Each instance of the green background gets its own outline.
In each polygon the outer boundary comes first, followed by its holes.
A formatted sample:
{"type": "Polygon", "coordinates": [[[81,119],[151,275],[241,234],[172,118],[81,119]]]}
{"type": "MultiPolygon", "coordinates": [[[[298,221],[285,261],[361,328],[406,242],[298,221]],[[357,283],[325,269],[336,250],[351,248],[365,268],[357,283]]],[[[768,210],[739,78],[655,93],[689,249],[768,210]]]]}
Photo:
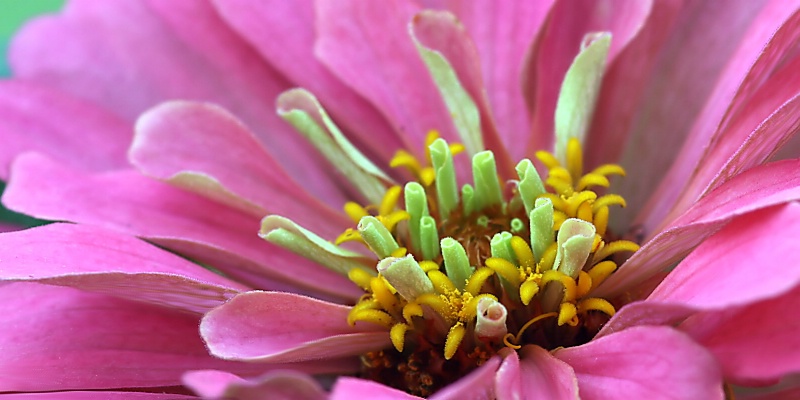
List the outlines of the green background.
{"type": "Polygon", "coordinates": [[[60,9],[64,0],[0,0],[0,51],[3,56],[0,65],[0,76],[7,76],[9,73],[6,55],[9,41],[13,35],[26,21],[35,16],[44,13],[51,13],[60,9]]]}
{"type": "MultiPolygon", "coordinates": [[[[64,1],[62,0],[0,0],[0,56],[0,77],[7,77],[10,73],[7,61],[7,51],[9,42],[15,32],[21,28],[26,21],[40,14],[47,13],[51,13],[60,9],[64,1]]],[[[8,221],[27,226],[37,225],[40,222],[33,219],[15,214],[0,206],[0,221],[8,221]]],[[[5,186],[0,181],[0,193],[5,186]]]]}

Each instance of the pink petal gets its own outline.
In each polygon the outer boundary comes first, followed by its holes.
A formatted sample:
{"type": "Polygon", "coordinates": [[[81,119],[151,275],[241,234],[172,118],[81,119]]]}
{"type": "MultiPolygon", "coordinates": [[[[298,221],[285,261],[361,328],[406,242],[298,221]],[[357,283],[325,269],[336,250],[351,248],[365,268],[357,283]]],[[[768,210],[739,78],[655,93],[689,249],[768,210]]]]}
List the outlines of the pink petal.
{"type": "Polygon", "coordinates": [[[607,65],[612,66],[615,59],[637,33],[651,11],[651,1],[637,1],[612,3],[606,3],[589,0],[558,2],[553,8],[531,52],[523,77],[523,87],[530,93],[527,99],[532,110],[532,132],[528,145],[528,154],[544,149],[552,149],[555,107],[561,84],[568,68],[578,53],[582,41],[585,34],[598,31],[610,31],[613,37],[609,53],[607,65]]]}
{"type": "Polygon", "coordinates": [[[4,254],[0,262],[0,278],[4,281],[29,281],[73,287],[201,314],[219,305],[247,287],[229,280],[172,254],[133,237],[102,229],[70,224],[52,224],[46,226],[0,235],[0,253],[4,254]]]}
{"type": "Polygon", "coordinates": [[[586,400],[605,399],[663,398],[668,399],[723,399],[722,381],[718,365],[708,352],[685,335],[669,327],[637,327],[594,340],[584,345],[557,350],[553,355],[569,364],[577,375],[581,398],[586,400]]]}
{"type": "Polygon", "coordinates": [[[208,313],[201,322],[200,331],[211,353],[224,359],[275,362],[290,362],[325,359],[358,355],[390,346],[388,332],[383,328],[365,322],[351,328],[346,321],[350,307],[333,304],[289,293],[255,291],[238,295],[227,303],[208,313]]]}
{"type": "Polygon", "coordinates": [[[338,190],[324,178],[328,176],[316,154],[301,136],[295,134],[273,111],[274,99],[291,85],[221,20],[209,3],[189,0],[167,2],[155,1],[126,1],[113,4],[88,0],[68,2],[61,15],[35,21],[16,36],[11,48],[9,59],[16,76],[59,89],[104,107],[131,121],[147,109],[165,100],[177,99],[211,101],[231,110],[253,129],[262,142],[270,144],[269,151],[296,179],[319,183],[312,189],[319,195],[333,196],[338,190]]]}
{"type": "MultiPolygon", "coordinates": [[[[627,229],[658,185],[664,173],[675,159],[694,122],[701,113],[727,63],[732,57],[748,28],[765,3],[745,0],[728,1],[727,7],[719,7],[709,2],[684,2],[664,45],[657,46],[656,65],[641,87],[619,88],[610,83],[606,88],[614,91],[619,90],[620,95],[642,90],[642,98],[631,97],[637,106],[628,117],[632,119],[627,126],[620,120],[620,126],[609,125],[609,130],[626,131],[627,142],[606,141],[606,150],[624,147],[624,154],[619,162],[628,169],[629,176],[614,183],[615,190],[626,198],[629,207],[615,213],[612,223],[617,230],[627,229]]],[[[664,23],[664,12],[657,9],[652,13],[652,23],[664,23]]],[[[643,59],[629,62],[629,69],[636,69],[643,59]]],[[[671,3],[658,1],[654,6],[658,8],[669,7],[671,3]]],[[[615,157],[597,159],[596,163],[616,161],[615,157]]],[[[648,27],[644,26],[642,34],[647,35],[648,27]]],[[[601,144],[592,140],[592,146],[601,144]]],[[[646,72],[639,70],[631,74],[646,72]]]]}
{"type": "MultiPolygon", "coordinates": [[[[800,327],[800,321],[792,314],[800,308],[800,290],[796,285],[791,291],[779,296],[742,307],[730,308],[723,311],[701,313],[690,318],[679,327],[711,352],[719,361],[726,381],[744,385],[777,379],[800,370],[800,336],[796,335],[800,327]]],[[[758,276],[769,279],[768,272],[758,276]]],[[[784,265],[798,265],[787,261],[784,265]]],[[[759,262],[760,267],[765,265],[759,262]]]]}
{"type": "Polygon", "coordinates": [[[113,392],[109,391],[75,391],[63,392],[38,393],[10,394],[2,394],[3,400],[167,400],[198,399],[194,396],[167,393],[122,392],[117,391],[113,392]]]}
{"type": "Polygon", "coordinates": [[[522,362],[516,352],[509,352],[497,373],[496,380],[496,394],[498,399],[540,398],[545,399],[578,399],[578,382],[574,372],[569,365],[554,357],[546,350],[537,346],[526,346],[521,350],[522,356],[522,362]]]}
{"type": "Polygon", "coordinates": [[[429,399],[432,400],[455,400],[467,398],[480,399],[490,399],[495,397],[494,379],[501,361],[500,357],[493,357],[478,368],[451,384],[434,393],[429,399]]]}
{"type": "Polygon", "coordinates": [[[246,380],[225,371],[205,370],[188,372],[183,377],[184,384],[205,399],[226,399],[249,400],[271,399],[280,400],[323,400],[327,398],[326,394],[317,382],[309,376],[290,371],[280,371],[272,372],[257,378],[246,380]]]}
{"type": "Polygon", "coordinates": [[[123,120],[98,108],[59,92],[44,88],[34,84],[20,81],[2,81],[0,86],[0,134],[3,138],[3,146],[0,146],[0,179],[8,180],[10,163],[17,154],[30,150],[42,151],[73,167],[90,170],[118,169],[126,165],[125,153],[129,140],[129,129],[123,120]],[[97,134],[87,135],[89,131],[97,134]],[[92,153],[85,150],[92,149],[92,153]]]}
{"type": "Polygon", "coordinates": [[[343,377],[338,379],[332,390],[330,400],[348,400],[360,398],[375,400],[420,400],[420,397],[410,395],[402,391],[385,386],[377,382],[354,378],[343,377]]]}
{"type": "Polygon", "coordinates": [[[14,173],[3,197],[4,204],[12,209],[45,219],[71,221],[104,227],[146,239],[196,260],[213,266],[234,279],[250,283],[253,287],[327,294],[335,298],[354,299],[363,293],[345,277],[258,238],[260,218],[242,212],[143,176],[133,171],[124,171],[88,176],[68,169],[36,154],[22,156],[15,164],[14,173]],[[306,276],[315,276],[312,281],[306,276]]]}
{"type": "MultiPolygon", "coordinates": [[[[637,220],[645,225],[645,231],[651,231],[664,219],[678,197],[680,190],[692,177],[707,150],[717,141],[716,136],[721,134],[731,122],[732,118],[739,113],[755,112],[750,106],[755,92],[765,81],[777,71],[788,54],[792,54],[794,43],[800,34],[796,27],[800,20],[797,1],[769,2],[752,22],[737,50],[730,59],[723,73],[720,77],[704,108],[695,122],[672,167],[662,181],[657,191],[645,190],[645,193],[652,193],[651,201],[640,212],[637,220]]],[[[682,208],[690,204],[696,199],[685,199],[682,208]]],[[[738,147],[741,142],[735,141],[729,144],[738,147]]]]}
{"type": "MultiPolygon", "coordinates": [[[[100,294],[88,293],[69,288],[23,283],[14,283],[0,287],[0,312],[4,317],[4,329],[0,330],[0,348],[4,354],[0,361],[0,391],[38,391],[164,387],[180,385],[180,376],[185,370],[201,368],[228,370],[250,376],[264,371],[266,367],[218,360],[208,355],[197,333],[198,316],[137,302],[128,301],[100,294]]],[[[325,369],[321,364],[305,366],[320,371],[325,369]]]]}
{"type": "Polygon", "coordinates": [[[786,268],[786,266],[800,265],[800,255],[797,251],[795,238],[800,236],[800,204],[790,203],[738,217],[699,246],[670,273],[648,298],[649,301],[678,303],[701,309],[719,309],[746,304],[787,292],[800,283],[800,268],[786,268]],[[756,262],[759,268],[752,268],[752,262],[756,262]]]}
{"type": "Polygon", "coordinates": [[[437,129],[448,142],[457,140],[449,114],[426,68],[420,58],[408,34],[407,25],[419,8],[409,0],[393,0],[391,4],[383,2],[366,2],[349,0],[336,2],[320,1],[315,2],[317,19],[317,41],[315,45],[315,54],[338,78],[347,83],[357,92],[372,103],[389,121],[394,129],[406,138],[405,147],[420,155],[428,130],[437,129]]]}
{"type": "Polygon", "coordinates": [[[483,141],[486,148],[492,149],[497,160],[498,168],[502,176],[515,177],[513,169],[515,163],[506,151],[506,145],[501,141],[492,113],[482,78],[480,58],[475,45],[472,41],[463,25],[450,12],[437,12],[426,10],[415,15],[409,27],[411,34],[418,40],[420,45],[426,48],[439,53],[448,61],[460,82],[478,108],[483,141]]]}
{"type": "MultiPolygon", "coordinates": [[[[660,103],[665,99],[659,98],[655,105],[647,95],[653,74],[657,74],[665,64],[684,61],[683,56],[668,58],[659,56],[660,52],[669,50],[665,45],[680,14],[683,3],[658,1],[652,4],[652,9],[637,35],[633,37],[627,47],[621,51],[613,65],[609,65],[604,77],[584,151],[585,164],[589,168],[619,160],[626,146],[629,135],[634,135],[635,142],[628,144],[644,147],[641,142],[642,138],[635,136],[641,129],[649,134],[643,138],[657,137],[660,145],[665,146],[673,138],[680,138],[679,133],[673,133],[668,137],[654,133],[659,127],[656,123],[675,122],[676,117],[668,121],[661,121],[648,118],[646,129],[642,129],[637,112],[641,106],[666,106],[660,103]]],[[[629,170],[625,181],[644,180],[646,175],[640,172],[646,167],[638,166],[629,170]]],[[[661,86],[673,88],[673,80],[667,80],[671,85],[663,85],[663,80],[655,79],[661,86]]],[[[702,38],[709,37],[710,33],[695,36],[702,38]]],[[[715,19],[706,21],[706,25],[715,23],[715,19]]],[[[681,50],[687,52],[691,50],[681,46],[681,50]]],[[[683,94],[687,92],[682,90],[675,94],[683,94]]],[[[684,40],[695,40],[693,36],[684,40]]],[[[680,146],[679,141],[674,146],[680,146]]],[[[689,111],[682,108],[684,113],[689,111]]],[[[676,76],[674,80],[680,82],[676,76]]],[[[616,38],[612,37],[612,43],[616,38]]]]}
{"type": "Polygon", "coordinates": [[[238,198],[230,201],[243,201],[252,205],[246,209],[256,215],[277,214],[288,217],[326,237],[335,237],[352,224],[343,214],[332,210],[310,195],[303,189],[314,186],[317,182],[303,182],[302,186],[290,178],[264,149],[250,131],[232,115],[219,107],[208,104],[185,102],[169,102],[152,109],[140,117],[136,125],[136,134],[129,153],[130,161],[145,173],[158,178],[168,180],[183,171],[196,172],[210,176],[238,198]]]}
{"type": "Polygon", "coordinates": [[[619,293],[645,280],[651,275],[668,267],[678,261],[696,246],[733,218],[753,211],[794,200],[800,199],[800,176],[796,173],[800,168],[800,160],[788,160],[756,167],[730,180],[701,199],[669,226],[647,243],[628,260],[593,293],[599,296],[608,296],[619,293]]]}
{"type": "MultiPolygon", "coordinates": [[[[524,146],[519,145],[527,142],[530,129],[529,111],[523,97],[520,82],[522,76],[525,57],[555,0],[518,2],[512,1],[489,2],[472,1],[444,0],[435,6],[450,11],[462,22],[477,48],[480,59],[480,68],[488,97],[490,108],[495,117],[495,122],[499,134],[512,159],[517,160],[526,156],[524,146]]],[[[497,151],[497,147],[487,143],[487,147],[497,151]]],[[[448,57],[452,63],[454,58],[448,57]]]]}
{"type": "Polygon", "coordinates": [[[220,15],[238,34],[258,51],[261,56],[293,82],[313,93],[345,131],[347,136],[369,154],[376,155],[375,160],[383,160],[387,163],[397,149],[403,147],[402,142],[382,115],[370,104],[339,80],[318,61],[313,53],[314,35],[314,9],[312,1],[289,2],[278,0],[256,1],[249,0],[213,1],[220,15]]]}

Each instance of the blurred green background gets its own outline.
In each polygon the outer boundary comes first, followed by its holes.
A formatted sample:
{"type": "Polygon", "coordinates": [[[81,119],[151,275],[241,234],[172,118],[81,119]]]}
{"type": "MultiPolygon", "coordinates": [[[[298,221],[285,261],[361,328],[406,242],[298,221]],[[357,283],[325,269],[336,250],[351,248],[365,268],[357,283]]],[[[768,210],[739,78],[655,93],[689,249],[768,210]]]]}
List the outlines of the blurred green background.
{"type": "MultiPolygon", "coordinates": [[[[40,14],[51,13],[58,10],[62,7],[64,0],[0,0],[0,77],[7,77],[10,73],[7,61],[7,51],[10,40],[16,31],[28,20],[40,14]]],[[[40,223],[39,221],[13,213],[0,206],[0,221],[7,221],[26,226],[32,226],[40,223]]],[[[0,181],[0,194],[5,186],[0,181]]],[[[96,0],[99,1],[108,1],[106,0],[96,0]]]]}
{"type": "Polygon", "coordinates": [[[0,76],[7,76],[9,73],[6,55],[9,41],[15,32],[29,19],[43,13],[51,13],[60,9],[64,1],[62,0],[0,0],[0,53],[2,53],[2,62],[0,62],[0,76]]]}

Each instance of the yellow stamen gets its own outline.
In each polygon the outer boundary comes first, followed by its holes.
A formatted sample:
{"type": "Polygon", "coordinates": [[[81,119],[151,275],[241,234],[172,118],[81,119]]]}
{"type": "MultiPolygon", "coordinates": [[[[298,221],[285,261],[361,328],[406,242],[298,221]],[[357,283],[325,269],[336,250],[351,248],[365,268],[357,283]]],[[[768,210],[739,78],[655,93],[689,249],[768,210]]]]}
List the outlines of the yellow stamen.
{"type": "Polygon", "coordinates": [[[419,161],[413,155],[406,151],[401,149],[397,151],[389,163],[389,166],[393,168],[404,167],[409,170],[412,174],[417,175],[421,168],[419,161]]]}
{"type": "Polygon", "coordinates": [[[436,263],[432,261],[426,260],[424,261],[420,261],[419,264],[423,271],[427,273],[428,272],[433,270],[437,270],[441,267],[436,263]]]}
{"type": "Polygon", "coordinates": [[[565,303],[561,303],[558,318],[558,326],[561,326],[565,324],[569,324],[571,326],[576,326],[579,321],[577,319],[577,310],[575,305],[566,301],[565,303]]]}
{"type": "Polygon", "coordinates": [[[460,344],[463,339],[465,333],[465,329],[464,325],[460,322],[451,327],[450,331],[448,332],[446,342],[445,341],[444,353],[445,359],[449,360],[454,356],[460,344]]]}
{"type": "Polygon", "coordinates": [[[492,269],[487,267],[481,267],[476,270],[470,277],[467,282],[465,288],[465,292],[469,293],[472,295],[477,295],[484,284],[488,278],[492,276],[496,272],[492,269]]]}
{"type": "Polygon", "coordinates": [[[523,304],[527,306],[535,295],[539,292],[540,288],[538,284],[533,280],[527,280],[521,284],[520,289],[520,298],[523,304]]]}
{"type": "Polygon", "coordinates": [[[509,282],[512,286],[517,287],[520,285],[519,273],[516,266],[507,260],[497,257],[490,257],[485,262],[486,267],[490,268],[509,282]]]}
{"type": "Polygon", "coordinates": [[[617,265],[612,261],[602,261],[591,268],[588,273],[592,280],[592,289],[596,288],[612,273],[617,269],[617,265]]]}
{"type": "Polygon", "coordinates": [[[576,213],[576,217],[593,224],[593,218],[592,207],[589,202],[585,202],[580,204],[576,213]]]}
{"type": "Polygon", "coordinates": [[[371,279],[375,276],[364,270],[357,268],[352,268],[348,273],[348,278],[358,286],[366,291],[366,290],[370,290],[371,284],[371,279]]]}
{"type": "Polygon", "coordinates": [[[362,244],[366,244],[358,231],[351,228],[348,228],[347,230],[337,237],[334,244],[339,245],[346,242],[355,241],[361,242],[362,244]]]}
{"type": "Polygon", "coordinates": [[[535,262],[534,255],[530,246],[525,240],[518,236],[513,236],[510,241],[511,247],[521,267],[525,270],[533,270],[535,267],[535,262]]]}
{"type": "Polygon", "coordinates": [[[390,331],[390,336],[392,343],[398,352],[403,352],[405,335],[409,327],[409,326],[403,323],[399,323],[394,325],[393,325],[390,331]]]}
{"type": "Polygon", "coordinates": [[[626,203],[623,197],[619,195],[615,194],[607,194],[596,199],[594,203],[593,202],[593,207],[594,211],[598,210],[602,207],[607,207],[611,205],[619,205],[622,207],[626,207],[626,203]]]}
{"type": "Polygon", "coordinates": [[[591,290],[592,286],[592,278],[588,273],[584,271],[580,271],[577,283],[577,298],[581,298],[587,294],[591,290]]]}
{"type": "Polygon", "coordinates": [[[438,270],[432,270],[427,273],[429,278],[433,284],[434,289],[440,294],[444,294],[452,292],[456,290],[454,283],[443,273],[437,269],[438,270]]]}
{"type": "Polygon", "coordinates": [[[448,320],[453,320],[450,310],[450,305],[442,298],[438,295],[434,294],[424,294],[418,297],[414,300],[421,305],[426,305],[430,307],[438,314],[444,318],[448,320]]]}
{"type": "MultiPolygon", "coordinates": [[[[608,207],[598,207],[594,213],[593,223],[596,228],[596,233],[601,236],[605,235],[607,229],[609,216],[609,211],[608,207]]],[[[595,209],[594,205],[592,209],[595,209]]]]}
{"type": "Polygon", "coordinates": [[[569,139],[567,143],[566,156],[567,169],[568,169],[574,181],[577,181],[583,172],[583,156],[580,141],[575,137],[569,139]]]}
{"type": "Polygon", "coordinates": [[[352,202],[347,202],[344,206],[344,211],[352,221],[357,224],[361,219],[363,217],[369,215],[366,209],[357,203],[350,201],[352,202]]]}
{"type": "Polygon", "coordinates": [[[378,209],[379,211],[379,215],[387,215],[391,213],[395,208],[402,193],[402,187],[396,185],[389,188],[384,195],[380,205],[378,209]]]}
{"type": "Polygon", "coordinates": [[[619,240],[607,244],[595,253],[593,260],[594,262],[598,262],[608,257],[613,254],[626,251],[631,252],[637,251],[641,247],[636,243],[631,241],[623,240],[619,240]]]}
{"type": "Polygon", "coordinates": [[[600,311],[610,316],[614,316],[615,312],[615,309],[611,303],[604,299],[600,298],[588,298],[578,303],[577,310],[582,313],[588,311],[595,310],[600,311]]]}
{"type": "Polygon", "coordinates": [[[546,249],[540,260],[539,267],[541,271],[551,270],[553,266],[557,253],[557,247],[558,249],[557,243],[554,242],[546,249]]]}
{"type": "Polygon", "coordinates": [[[371,279],[370,284],[374,299],[381,305],[384,310],[394,310],[398,300],[396,298],[388,287],[388,283],[380,276],[371,279]]]}
{"type": "Polygon", "coordinates": [[[593,201],[597,198],[597,194],[592,191],[583,191],[574,194],[573,196],[567,199],[568,209],[567,207],[566,214],[570,217],[576,217],[579,206],[585,202],[593,201]]]}
{"type": "Polygon", "coordinates": [[[594,169],[591,173],[605,176],[614,175],[625,176],[626,174],[625,170],[619,165],[615,164],[604,164],[594,169]]]}
{"type": "Polygon", "coordinates": [[[564,287],[564,296],[563,301],[567,302],[574,301],[576,297],[577,287],[575,281],[571,277],[567,275],[562,272],[554,270],[551,270],[544,272],[541,283],[541,286],[545,286],[549,282],[557,281],[562,283],[564,287]]]}
{"type": "Polygon", "coordinates": [[[400,258],[406,256],[407,252],[407,249],[404,247],[399,247],[390,254],[391,257],[400,258]]]}
{"type": "Polygon", "coordinates": [[[387,313],[383,311],[374,309],[354,309],[348,314],[348,322],[352,321],[351,326],[355,325],[355,323],[360,321],[367,322],[388,328],[392,325],[393,321],[392,317],[387,313]]]}
{"type": "Polygon", "coordinates": [[[535,323],[546,318],[553,317],[557,316],[559,314],[555,312],[550,312],[548,313],[542,314],[535,317],[530,320],[523,325],[516,335],[510,334],[511,333],[506,334],[503,340],[506,346],[515,349],[520,349],[522,346],[512,343],[507,339],[513,338],[515,343],[518,343],[520,338],[529,327],[535,323]]]}
{"type": "Polygon", "coordinates": [[[599,186],[602,187],[609,187],[610,183],[606,177],[602,175],[593,173],[589,173],[581,177],[576,185],[576,190],[580,191],[588,188],[589,187],[599,186]]]}
{"type": "Polygon", "coordinates": [[[536,158],[540,160],[548,169],[552,169],[558,167],[560,167],[560,163],[552,153],[545,151],[537,151],[535,154],[536,158]]]}
{"type": "Polygon", "coordinates": [[[421,317],[425,314],[422,308],[418,303],[414,302],[410,302],[404,306],[402,311],[403,317],[410,326],[412,323],[412,318],[416,316],[417,317],[421,317]]]}

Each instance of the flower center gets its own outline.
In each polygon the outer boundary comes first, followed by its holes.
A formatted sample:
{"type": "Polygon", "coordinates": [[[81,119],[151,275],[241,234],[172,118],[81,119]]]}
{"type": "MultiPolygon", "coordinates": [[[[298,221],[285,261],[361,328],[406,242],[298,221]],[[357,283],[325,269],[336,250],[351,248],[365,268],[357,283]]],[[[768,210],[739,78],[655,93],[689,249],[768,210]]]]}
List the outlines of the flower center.
{"type": "Polygon", "coordinates": [[[416,180],[388,189],[380,205],[364,207],[349,202],[344,209],[359,226],[342,234],[336,242],[361,241],[379,258],[376,276],[361,269],[352,269],[348,277],[366,292],[348,314],[349,325],[366,323],[380,325],[388,329],[394,347],[362,355],[362,376],[425,397],[476,368],[503,348],[519,349],[524,345],[537,345],[549,350],[588,342],[613,315],[621,302],[592,296],[592,291],[618,267],[619,253],[639,250],[636,242],[612,240],[607,231],[610,206],[626,206],[622,196],[602,193],[609,185],[608,175],[625,175],[621,166],[608,164],[584,174],[581,145],[576,138],[568,141],[565,160],[559,161],[552,153],[541,151],[535,155],[548,169],[547,179],[542,181],[531,160],[523,160],[515,167],[520,179],[504,190],[497,173],[493,154],[489,150],[475,154],[472,161],[473,183],[457,187],[453,155],[463,150],[463,146],[448,144],[433,132],[427,139],[427,166],[405,151],[399,151],[390,165],[407,168],[416,180]]]}

